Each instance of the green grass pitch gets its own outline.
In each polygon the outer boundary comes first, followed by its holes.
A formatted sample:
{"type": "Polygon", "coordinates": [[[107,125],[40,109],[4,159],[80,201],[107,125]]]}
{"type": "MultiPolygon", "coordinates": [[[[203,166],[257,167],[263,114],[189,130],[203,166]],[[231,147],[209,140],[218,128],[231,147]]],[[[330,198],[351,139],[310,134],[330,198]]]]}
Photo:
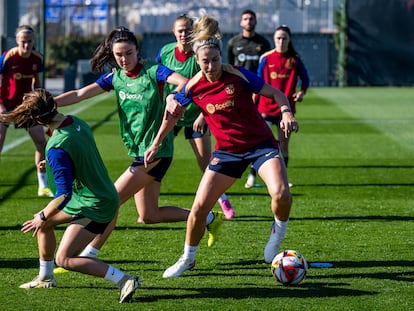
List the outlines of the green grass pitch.
{"type": "MultiPolygon", "coordinates": [[[[269,265],[263,262],[263,249],[267,240],[272,219],[266,188],[244,189],[247,172],[227,192],[236,211],[236,219],[224,222],[218,244],[209,250],[205,236],[198,253],[196,269],[176,279],[162,279],[162,272],[177,260],[182,251],[185,233],[185,223],[146,225],[136,223],[137,215],[132,199],[122,206],[117,227],[98,256],[107,262],[144,279],[131,304],[119,305],[117,289],[108,281],[77,273],[57,275],[58,289],[21,290],[18,286],[34,277],[38,270],[38,257],[35,239],[20,232],[21,224],[48,203],[48,199],[37,197],[37,182],[33,159],[34,147],[24,131],[10,128],[0,163],[0,310],[196,310],[354,310],[414,310],[414,88],[311,88],[303,102],[298,105],[297,117],[301,130],[291,138],[288,174],[294,199],[289,226],[282,248],[299,250],[309,262],[330,262],[334,268],[310,268],[304,281],[297,287],[284,287],[276,283],[271,274],[269,265]]],[[[113,95],[109,94],[62,110],[66,113],[75,113],[88,122],[93,129],[97,143],[111,176],[115,180],[131,162],[119,138],[118,121],[113,95]]],[[[201,175],[190,147],[181,134],[176,138],[174,161],[162,184],[160,205],[176,205],[190,208],[201,175]]],[[[55,230],[60,238],[64,227],[55,230]]]]}

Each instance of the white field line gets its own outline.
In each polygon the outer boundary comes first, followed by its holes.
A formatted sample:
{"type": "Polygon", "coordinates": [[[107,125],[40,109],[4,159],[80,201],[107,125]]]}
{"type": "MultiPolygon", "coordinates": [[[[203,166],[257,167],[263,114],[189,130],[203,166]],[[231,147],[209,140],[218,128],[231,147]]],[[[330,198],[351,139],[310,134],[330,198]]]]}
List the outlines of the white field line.
{"type": "MultiPolygon", "coordinates": [[[[104,93],[106,94],[104,94],[96,97],[85,101],[85,103],[80,103],[75,105],[76,109],[71,110],[69,114],[74,115],[75,115],[84,111],[85,110],[90,108],[95,105],[99,102],[106,99],[108,97],[113,94],[104,93]]],[[[5,153],[9,151],[27,141],[31,138],[30,137],[26,132],[25,135],[19,138],[14,140],[14,141],[3,146],[3,148],[2,153],[5,153]]],[[[66,107],[62,107],[59,109],[66,109],[71,106],[64,106],[66,107]]]]}

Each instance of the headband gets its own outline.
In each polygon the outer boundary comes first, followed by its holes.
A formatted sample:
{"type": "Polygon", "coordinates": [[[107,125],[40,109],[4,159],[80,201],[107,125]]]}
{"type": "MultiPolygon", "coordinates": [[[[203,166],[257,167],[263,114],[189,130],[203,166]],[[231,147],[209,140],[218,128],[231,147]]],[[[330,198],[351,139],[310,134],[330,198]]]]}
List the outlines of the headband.
{"type": "Polygon", "coordinates": [[[216,48],[219,50],[221,50],[221,47],[220,40],[219,40],[216,38],[209,38],[209,39],[202,41],[197,42],[199,43],[194,44],[195,48],[194,50],[196,54],[198,50],[203,47],[211,46],[216,48]]]}
{"type": "Polygon", "coordinates": [[[23,29],[21,30],[16,33],[16,37],[18,37],[20,34],[25,33],[33,34],[34,33],[32,29],[23,29]]]}

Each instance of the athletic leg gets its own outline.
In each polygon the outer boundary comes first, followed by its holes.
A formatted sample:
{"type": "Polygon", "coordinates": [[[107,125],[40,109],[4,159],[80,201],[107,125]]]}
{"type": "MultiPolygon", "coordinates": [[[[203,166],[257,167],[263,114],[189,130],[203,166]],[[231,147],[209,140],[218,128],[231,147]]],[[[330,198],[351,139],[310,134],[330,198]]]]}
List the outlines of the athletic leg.
{"type": "MultiPolygon", "coordinates": [[[[209,133],[207,133],[201,137],[189,139],[190,144],[196,156],[198,164],[202,172],[204,172],[210,160],[211,156],[211,141],[209,133]]],[[[226,194],[222,193],[218,200],[218,202],[223,212],[226,219],[231,219],[235,217],[235,212],[226,194]]]]}
{"type": "Polygon", "coordinates": [[[107,264],[96,258],[78,256],[79,252],[96,236],[96,233],[91,232],[83,226],[79,224],[72,224],[67,227],[63,236],[56,255],[56,263],[65,269],[71,270],[103,278],[113,282],[120,290],[120,302],[126,302],[130,300],[135,291],[139,286],[141,282],[140,278],[130,275],[128,275],[116,268],[107,264]]]}
{"type": "Polygon", "coordinates": [[[31,281],[20,285],[20,288],[28,289],[33,288],[52,288],[57,286],[56,280],[55,280],[53,275],[54,261],[54,255],[56,247],[56,239],[54,231],[54,227],[59,224],[71,222],[72,217],[64,212],[60,212],[48,219],[42,228],[39,229],[37,233],[37,238],[39,257],[39,274],[31,281]]]}
{"type": "Polygon", "coordinates": [[[265,248],[264,255],[266,262],[271,262],[278,251],[279,247],[285,236],[292,203],[292,197],[288,186],[286,169],[284,165],[283,160],[279,157],[275,157],[263,163],[259,170],[259,173],[266,185],[271,198],[271,209],[274,216],[274,222],[272,225],[270,237],[268,242],[265,248]]]}
{"type": "Polygon", "coordinates": [[[40,196],[53,197],[53,193],[51,191],[48,187],[46,169],[44,165],[40,165],[41,161],[45,161],[45,156],[46,140],[43,127],[39,125],[28,129],[28,132],[31,138],[35,145],[35,164],[37,168],[38,184],[38,195],[40,196]]]}
{"type": "Polygon", "coordinates": [[[146,224],[150,224],[166,222],[175,222],[182,221],[186,221],[190,210],[174,206],[163,206],[159,207],[159,203],[160,187],[161,183],[157,181],[152,180],[143,188],[137,192],[134,196],[136,207],[140,217],[140,221],[146,224]]]}
{"type": "Polygon", "coordinates": [[[206,220],[206,216],[213,208],[219,196],[235,182],[236,178],[231,177],[212,171],[207,168],[199,185],[191,211],[187,221],[186,237],[183,254],[176,263],[165,271],[163,275],[164,278],[179,277],[182,273],[191,269],[195,266],[195,256],[200,242],[205,232],[206,220]]]}

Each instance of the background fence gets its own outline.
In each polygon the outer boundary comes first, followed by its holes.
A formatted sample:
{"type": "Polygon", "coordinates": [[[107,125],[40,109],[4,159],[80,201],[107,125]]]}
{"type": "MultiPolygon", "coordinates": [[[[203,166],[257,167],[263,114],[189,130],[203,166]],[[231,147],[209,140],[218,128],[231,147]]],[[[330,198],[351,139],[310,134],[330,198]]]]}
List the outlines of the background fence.
{"type": "MultiPolygon", "coordinates": [[[[295,48],[301,56],[308,70],[310,78],[311,86],[336,86],[337,54],[335,47],[333,35],[329,34],[293,34],[293,40],[295,48]]],[[[144,58],[154,59],[160,49],[164,44],[175,40],[171,33],[166,34],[156,33],[145,33],[143,37],[142,54],[144,58]]],[[[227,63],[226,48],[228,40],[236,33],[223,34],[223,62],[227,63]]],[[[271,46],[274,47],[273,40],[273,33],[261,33],[271,42],[271,46]]]]}

